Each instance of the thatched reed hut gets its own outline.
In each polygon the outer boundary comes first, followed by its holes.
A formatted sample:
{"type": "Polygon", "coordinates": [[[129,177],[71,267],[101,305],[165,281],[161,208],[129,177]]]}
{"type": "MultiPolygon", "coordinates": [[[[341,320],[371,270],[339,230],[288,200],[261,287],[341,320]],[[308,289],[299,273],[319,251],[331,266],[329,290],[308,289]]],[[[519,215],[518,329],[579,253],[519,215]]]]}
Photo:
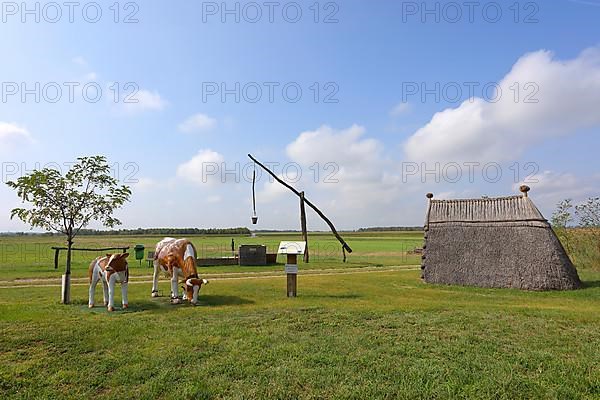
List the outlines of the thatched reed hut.
{"type": "Polygon", "coordinates": [[[580,288],[581,283],[576,270],[550,225],[528,196],[529,187],[523,186],[521,196],[459,200],[434,200],[432,194],[427,195],[429,200],[425,228],[425,240],[422,265],[423,278],[427,283],[450,284],[495,288],[515,288],[529,290],[567,290],[580,288]]]}

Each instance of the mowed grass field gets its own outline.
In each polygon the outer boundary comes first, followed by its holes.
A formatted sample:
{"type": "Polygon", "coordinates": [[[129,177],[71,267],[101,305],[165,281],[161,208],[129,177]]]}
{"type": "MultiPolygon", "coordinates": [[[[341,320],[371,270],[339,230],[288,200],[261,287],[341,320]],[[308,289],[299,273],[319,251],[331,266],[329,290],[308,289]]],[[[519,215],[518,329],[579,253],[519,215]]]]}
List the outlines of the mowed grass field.
{"type": "MultiPolygon", "coordinates": [[[[74,398],[205,399],[214,398],[259,399],[349,398],[354,399],[476,398],[489,399],[551,398],[562,399],[599,399],[600,391],[600,272],[593,269],[579,271],[586,288],[570,292],[528,292],[427,285],[421,282],[417,256],[402,254],[422,243],[421,233],[354,234],[346,238],[355,251],[343,265],[339,251],[300,267],[298,298],[286,299],[282,265],[268,268],[212,267],[199,271],[212,280],[201,291],[199,306],[172,306],[166,297],[150,298],[150,284],[143,279],[150,269],[132,267],[138,277],[130,285],[130,310],[108,313],[102,308],[87,309],[87,287],[84,282],[73,285],[74,305],[59,305],[60,287],[46,285],[62,273],[51,270],[52,258],[44,265],[0,263],[0,367],[0,398],[74,398]],[[15,281],[21,269],[29,276],[50,270],[47,281],[15,281]]],[[[156,238],[114,238],[85,238],[93,245],[122,243],[154,243],[156,238]]],[[[277,244],[280,239],[298,239],[292,234],[238,240],[277,244]]],[[[314,243],[336,243],[327,235],[315,235],[314,243]]],[[[162,280],[161,289],[168,293],[168,281],[162,280]]],[[[83,275],[83,262],[74,272],[83,275]]],[[[197,244],[212,238],[193,238],[197,244]]]]}

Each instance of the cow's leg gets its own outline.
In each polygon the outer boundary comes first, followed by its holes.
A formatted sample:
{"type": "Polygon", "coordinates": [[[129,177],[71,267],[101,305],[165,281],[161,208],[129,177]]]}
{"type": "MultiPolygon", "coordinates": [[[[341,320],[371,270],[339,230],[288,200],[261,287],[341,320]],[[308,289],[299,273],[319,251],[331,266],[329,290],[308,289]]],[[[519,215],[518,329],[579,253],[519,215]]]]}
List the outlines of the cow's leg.
{"type": "Polygon", "coordinates": [[[115,287],[118,276],[117,272],[112,274],[111,274],[108,280],[108,311],[114,311],[114,301],[115,287]]]}
{"type": "Polygon", "coordinates": [[[181,287],[182,289],[183,294],[182,295],[182,300],[188,300],[187,291],[187,282],[184,282],[183,286],[181,287]]]}
{"type": "Polygon", "coordinates": [[[128,286],[129,272],[127,268],[124,272],[120,273],[121,277],[121,283],[122,301],[122,305],[124,309],[128,308],[128,286]]]}
{"type": "Polygon", "coordinates": [[[173,266],[172,270],[171,287],[172,291],[171,295],[173,300],[173,303],[177,304],[180,302],[178,292],[179,294],[178,287],[178,282],[179,268],[173,266]]]}
{"type": "Polygon", "coordinates": [[[95,303],[95,292],[96,286],[100,278],[98,272],[97,273],[95,266],[94,269],[92,273],[90,285],[89,290],[89,300],[88,304],[89,308],[93,308],[95,303]]]}
{"type": "Polygon", "coordinates": [[[158,260],[154,260],[153,262],[154,270],[153,276],[152,297],[158,297],[159,293],[158,290],[159,270],[160,268],[158,260]]]}
{"type": "Polygon", "coordinates": [[[125,281],[121,283],[122,299],[122,304],[124,309],[128,308],[128,283],[129,282],[125,281]]]}
{"type": "Polygon", "coordinates": [[[106,271],[100,278],[103,288],[103,303],[105,307],[108,306],[109,298],[109,288],[106,279],[106,271]]]}

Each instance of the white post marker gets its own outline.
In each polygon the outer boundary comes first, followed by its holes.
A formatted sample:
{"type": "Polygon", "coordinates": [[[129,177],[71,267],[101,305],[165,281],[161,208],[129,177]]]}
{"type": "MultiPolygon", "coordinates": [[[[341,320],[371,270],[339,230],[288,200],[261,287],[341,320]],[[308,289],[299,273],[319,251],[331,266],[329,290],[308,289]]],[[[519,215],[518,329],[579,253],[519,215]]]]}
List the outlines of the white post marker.
{"type": "Polygon", "coordinates": [[[297,297],[297,272],[298,274],[297,256],[305,254],[306,246],[306,242],[281,242],[279,246],[278,254],[283,254],[287,255],[287,262],[285,266],[285,270],[287,277],[287,297],[297,297]]]}

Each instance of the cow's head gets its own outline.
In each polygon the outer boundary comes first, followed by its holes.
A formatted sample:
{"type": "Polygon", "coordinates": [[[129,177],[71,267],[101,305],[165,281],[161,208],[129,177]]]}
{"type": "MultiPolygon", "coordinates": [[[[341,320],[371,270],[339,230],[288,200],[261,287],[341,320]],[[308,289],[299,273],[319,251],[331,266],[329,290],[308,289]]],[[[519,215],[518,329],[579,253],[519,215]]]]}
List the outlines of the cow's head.
{"type": "Polygon", "coordinates": [[[108,262],[107,260],[106,271],[124,271],[127,267],[128,263],[127,262],[127,258],[129,255],[129,253],[124,253],[120,254],[107,254],[108,262]]]}
{"type": "Polygon", "coordinates": [[[186,294],[186,297],[191,304],[196,305],[198,301],[198,294],[200,289],[202,285],[208,284],[208,280],[204,279],[194,278],[190,278],[185,281],[183,288],[186,294]]]}

